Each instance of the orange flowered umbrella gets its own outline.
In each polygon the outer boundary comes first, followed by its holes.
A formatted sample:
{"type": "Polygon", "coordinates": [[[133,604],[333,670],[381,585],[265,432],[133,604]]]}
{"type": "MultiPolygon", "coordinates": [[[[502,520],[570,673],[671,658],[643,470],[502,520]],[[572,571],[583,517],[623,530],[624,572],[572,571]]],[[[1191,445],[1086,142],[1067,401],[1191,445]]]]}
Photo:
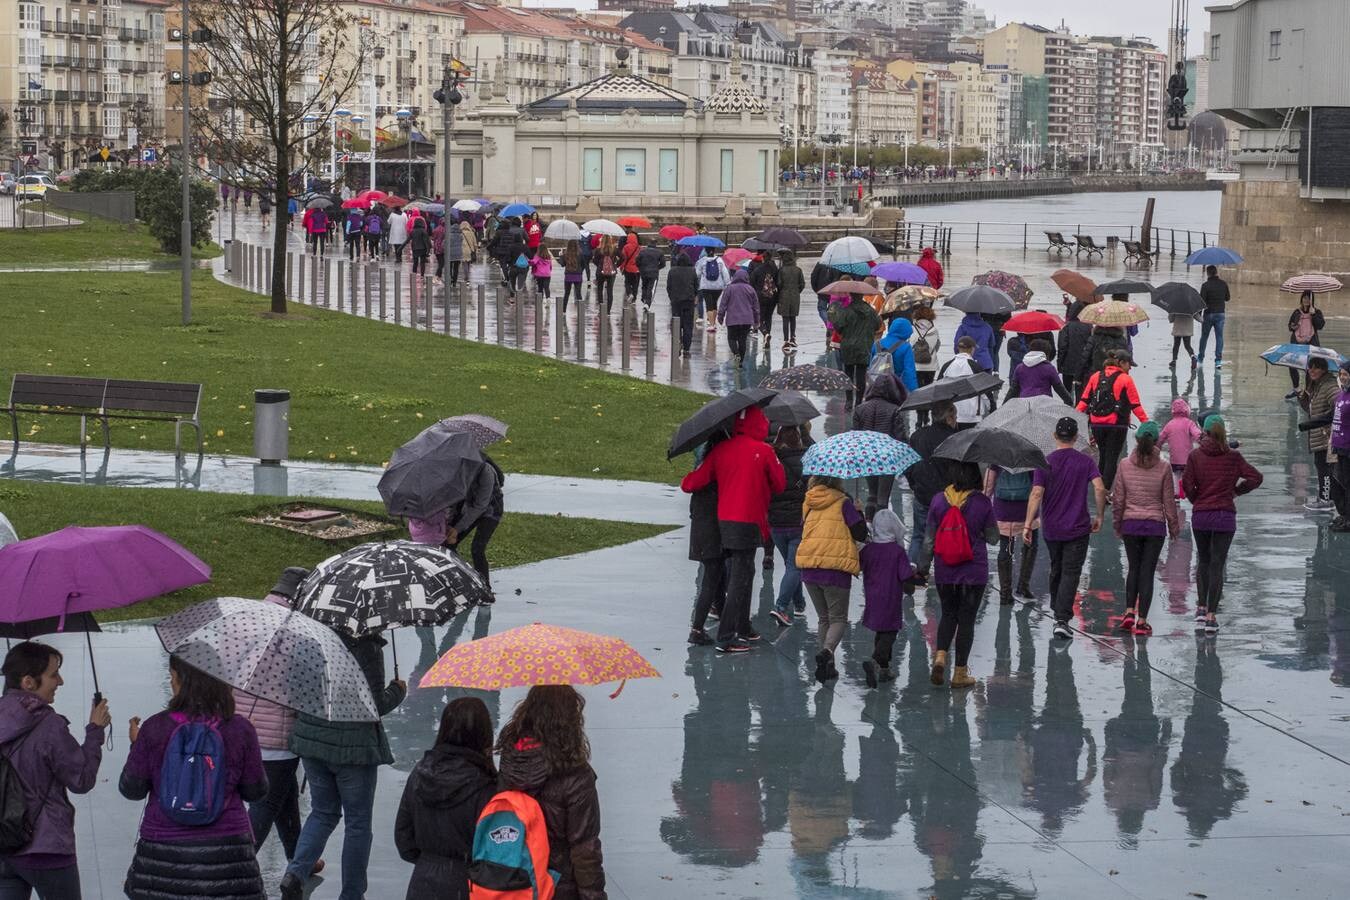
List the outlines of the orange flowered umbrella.
{"type": "Polygon", "coordinates": [[[626,642],[620,639],[557,626],[534,623],[451,648],[422,677],[418,687],[461,687],[489,690],[540,685],[591,685],[637,678],[660,677],[656,669],[626,642]]]}

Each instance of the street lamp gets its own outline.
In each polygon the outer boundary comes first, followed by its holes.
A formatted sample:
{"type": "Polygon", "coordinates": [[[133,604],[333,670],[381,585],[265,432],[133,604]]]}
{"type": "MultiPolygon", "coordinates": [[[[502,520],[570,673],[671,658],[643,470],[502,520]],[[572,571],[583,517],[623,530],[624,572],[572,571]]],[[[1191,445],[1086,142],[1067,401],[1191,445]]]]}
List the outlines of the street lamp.
{"type": "Polygon", "coordinates": [[[407,190],[409,199],[412,200],[412,187],[413,183],[412,168],[412,130],[415,119],[412,112],[406,108],[401,108],[396,111],[395,115],[398,122],[398,126],[405,136],[408,163],[407,174],[407,190]]]}
{"type": "Polygon", "coordinates": [[[331,177],[330,190],[334,188],[338,180],[337,163],[338,139],[338,120],[346,122],[352,119],[353,114],[351,110],[343,106],[339,106],[333,112],[334,118],[331,123],[332,131],[330,177],[331,177]]]}
{"type": "Polygon", "coordinates": [[[463,96],[458,88],[461,81],[462,74],[459,68],[452,65],[444,68],[440,88],[433,93],[433,98],[442,105],[444,147],[443,152],[443,187],[442,201],[448,204],[452,195],[452,157],[451,134],[453,126],[454,107],[463,101],[463,96]]]}

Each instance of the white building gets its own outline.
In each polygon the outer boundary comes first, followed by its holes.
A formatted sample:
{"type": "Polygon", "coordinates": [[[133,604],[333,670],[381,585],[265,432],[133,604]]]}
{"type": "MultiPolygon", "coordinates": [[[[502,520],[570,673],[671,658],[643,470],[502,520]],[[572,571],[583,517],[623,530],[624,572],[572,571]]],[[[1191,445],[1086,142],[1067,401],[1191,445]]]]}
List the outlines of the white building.
{"type": "Polygon", "coordinates": [[[857,56],[856,52],[833,49],[816,49],[812,56],[816,90],[816,112],[815,133],[817,137],[837,135],[846,140],[852,133],[852,101],[851,64],[857,56]]]}

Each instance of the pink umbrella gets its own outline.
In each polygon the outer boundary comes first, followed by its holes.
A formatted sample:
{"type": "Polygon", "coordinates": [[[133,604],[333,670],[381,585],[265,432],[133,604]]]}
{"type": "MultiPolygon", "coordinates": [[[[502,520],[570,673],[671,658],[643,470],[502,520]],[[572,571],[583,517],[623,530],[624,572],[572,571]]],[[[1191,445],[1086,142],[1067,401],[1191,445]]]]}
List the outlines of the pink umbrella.
{"type": "Polygon", "coordinates": [[[1342,290],[1342,283],[1335,277],[1324,274],[1302,274],[1290,278],[1282,284],[1281,291],[1293,293],[1311,292],[1316,293],[1328,293],[1342,290]]]}
{"type": "Polygon", "coordinates": [[[364,210],[370,208],[372,204],[371,198],[358,196],[358,197],[351,198],[342,202],[341,207],[345,209],[360,209],[364,210]]]}
{"type": "Polygon", "coordinates": [[[728,266],[734,266],[741,261],[753,258],[755,254],[751,251],[740,248],[730,248],[723,255],[723,259],[728,266]]]}
{"type": "Polygon", "coordinates": [[[376,202],[383,200],[388,196],[386,193],[378,190],[369,189],[358,193],[358,198],[376,202]]]}

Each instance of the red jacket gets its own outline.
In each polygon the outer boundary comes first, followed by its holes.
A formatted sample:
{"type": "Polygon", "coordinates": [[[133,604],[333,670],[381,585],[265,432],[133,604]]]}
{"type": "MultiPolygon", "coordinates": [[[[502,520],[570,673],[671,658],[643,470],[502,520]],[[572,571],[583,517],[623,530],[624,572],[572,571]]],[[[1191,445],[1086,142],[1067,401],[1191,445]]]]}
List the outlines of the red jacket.
{"type": "Polygon", "coordinates": [[[715,482],[718,488],[718,520],[758,525],[762,538],[769,538],[768,509],[771,496],[783,491],[786,486],[785,472],[772,447],[766,441],[769,424],[764,412],[757,407],[751,407],[736,418],[732,437],[716,445],[697,468],[685,476],[681,484],[683,492],[693,493],[715,482]]]}
{"type": "Polygon", "coordinates": [[[1248,463],[1238,451],[1220,445],[1208,433],[1202,437],[1199,447],[1190,453],[1182,478],[1184,492],[1196,512],[1222,510],[1236,513],[1235,497],[1249,492],[1262,485],[1263,475],[1248,463]]]}
{"type": "Polygon", "coordinates": [[[1141,424],[1148,421],[1147,411],[1141,405],[1136,385],[1131,377],[1114,365],[1107,365],[1103,371],[1095,372],[1089,379],[1076,408],[1081,412],[1088,412],[1089,401],[1096,390],[1104,372],[1106,378],[1118,373],[1112,386],[1114,396],[1117,402],[1116,410],[1105,416],[1089,415],[1089,423],[1094,426],[1128,426],[1131,410],[1141,424]]]}
{"type": "Polygon", "coordinates": [[[622,262],[621,267],[622,271],[628,274],[638,274],[637,256],[641,249],[636,235],[630,232],[620,250],[620,255],[622,262]]]}
{"type": "Polygon", "coordinates": [[[935,289],[940,289],[944,282],[944,273],[942,265],[936,257],[934,248],[930,247],[923,250],[917,265],[924,270],[928,277],[930,286],[935,289]]]}

